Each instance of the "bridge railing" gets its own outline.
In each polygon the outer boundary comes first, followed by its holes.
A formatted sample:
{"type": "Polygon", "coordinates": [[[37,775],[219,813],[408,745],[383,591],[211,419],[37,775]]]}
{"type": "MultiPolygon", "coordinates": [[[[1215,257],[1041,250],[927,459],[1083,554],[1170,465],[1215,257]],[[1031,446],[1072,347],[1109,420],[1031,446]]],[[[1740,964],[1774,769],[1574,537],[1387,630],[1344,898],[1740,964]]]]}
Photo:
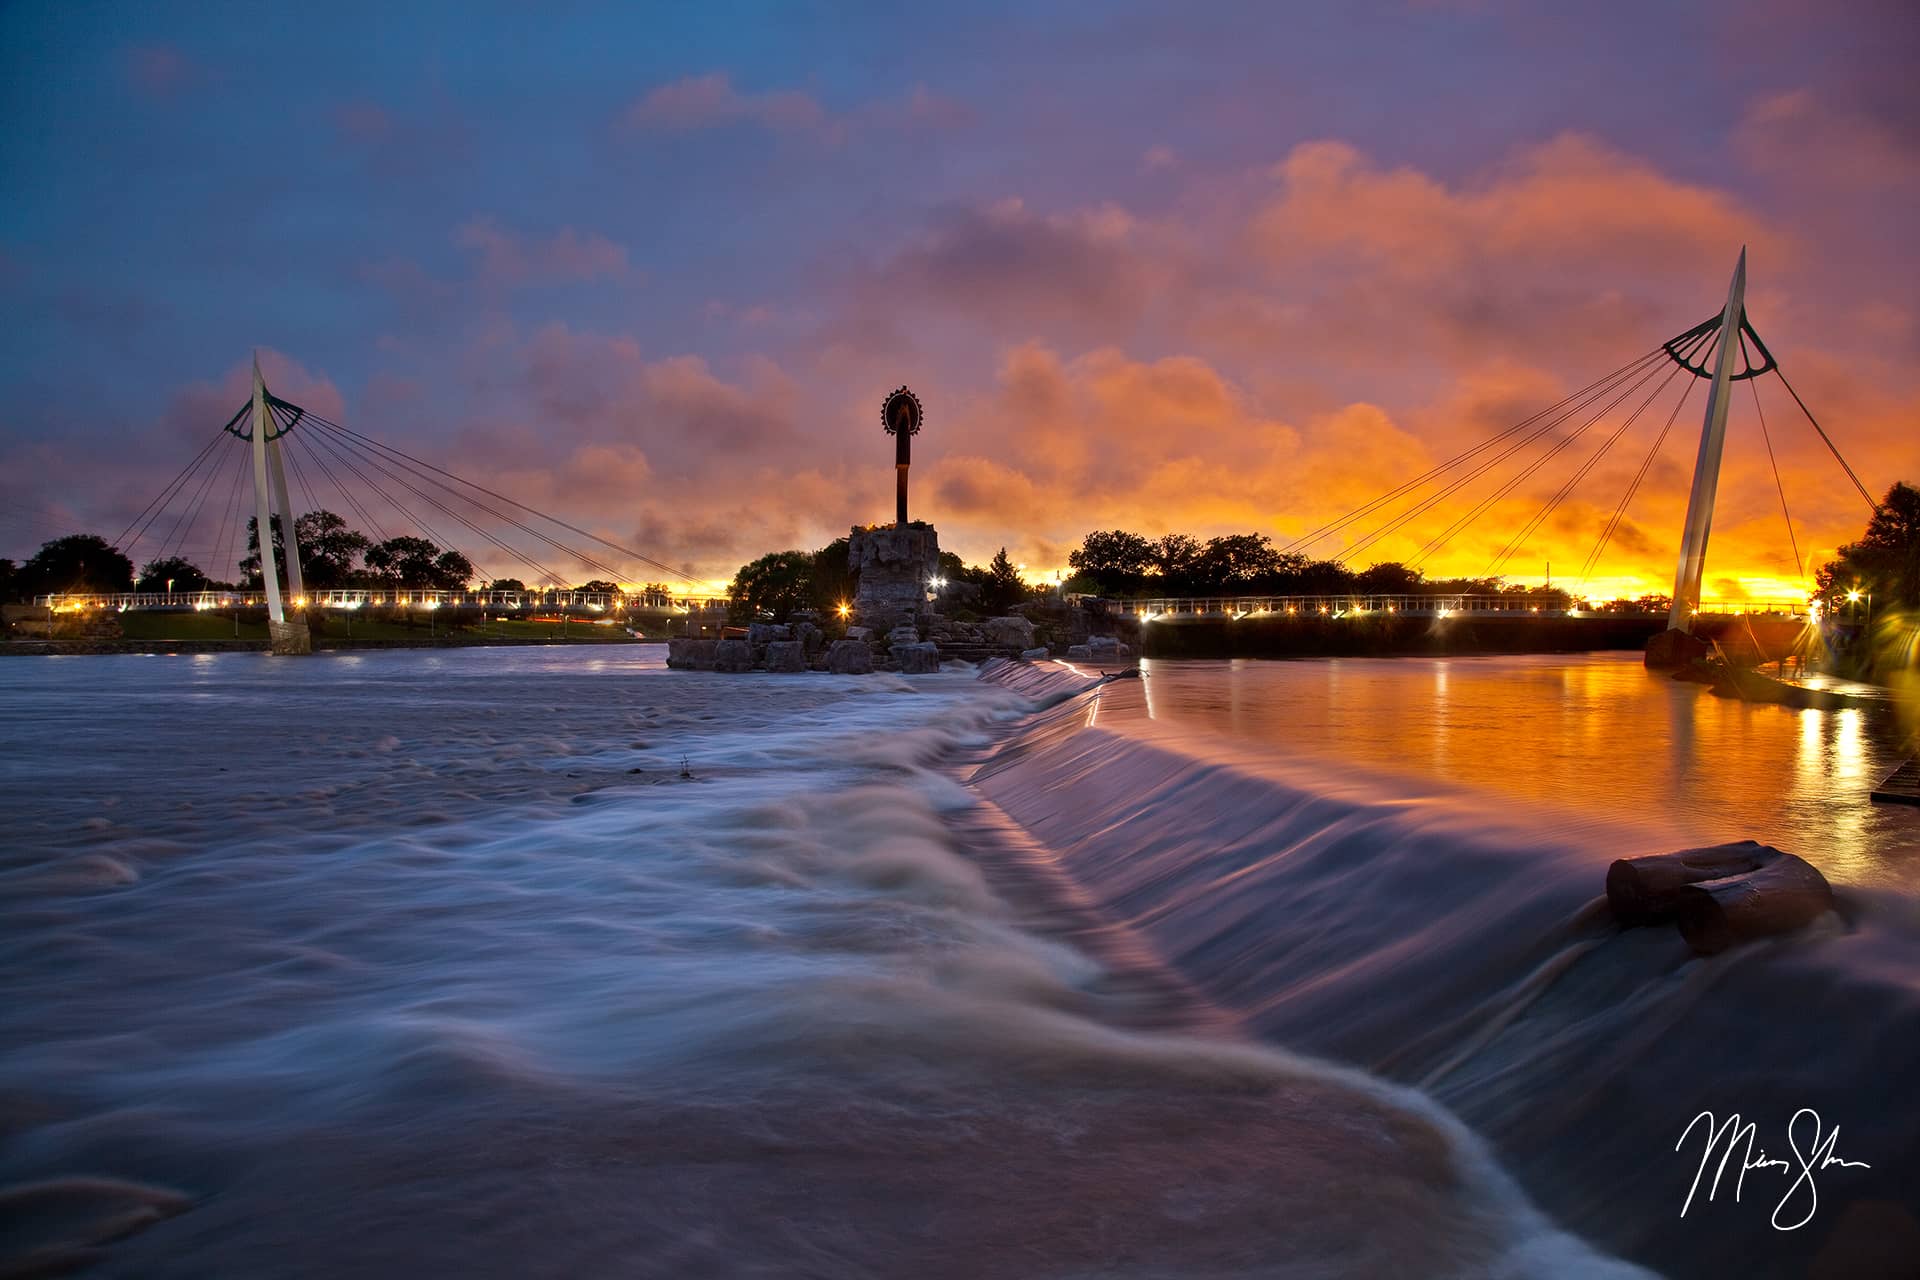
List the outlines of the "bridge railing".
{"type": "MultiPolygon", "coordinates": [[[[1525,596],[1461,595],[1338,595],[1179,597],[1105,601],[1108,610],[1136,616],[1144,622],[1187,617],[1240,618],[1255,616],[1343,617],[1402,614],[1425,617],[1478,616],[1617,616],[1621,614],[1579,606],[1559,608],[1525,596]]],[[[1705,600],[1698,612],[1707,616],[1806,616],[1806,600],[1779,598],[1735,601],[1705,600]]],[[[1664,610],[1646,616],[1666,616],[1664,610]]]]}
{"type": "MultiPolygon", "coordinates": [[[[558,590],[493,591],[463,591],[396,588],[355,588],[309,592],[288,602],[296,609],[341,610],[351,611],[366,608],[545,610],[591,613],[646,611],[702,612],[726,608],[725,596],[664,596],[657,593],[619,593],[558,590]]],[[[148,610],[194,610],[265,608],[266,600],[262,592],[211,590],[193,592],[67,593],[34,597],[34,604],[60,612],[148,610]]]]}

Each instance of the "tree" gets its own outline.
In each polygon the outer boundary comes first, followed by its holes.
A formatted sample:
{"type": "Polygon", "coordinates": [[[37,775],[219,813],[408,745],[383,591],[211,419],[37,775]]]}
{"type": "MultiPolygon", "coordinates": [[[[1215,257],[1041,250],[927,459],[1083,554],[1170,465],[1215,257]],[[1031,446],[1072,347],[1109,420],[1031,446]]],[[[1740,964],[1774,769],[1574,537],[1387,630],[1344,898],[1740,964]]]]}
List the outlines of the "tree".
{"type": "Polygon", "coordinates": [[[736,623],[766,620],[783,621],[796,609],[812,606],[813,600],[812,576],[816,561],[815,553],[796,549],[768,554],[741,567],[728,586],[729,615],[736,623]]]}
{"type": "Polygon", "coordinates": [[[1816,581],[1823,592],[1836,588],[1872,591],[1877,611],[1882,601],[1891,606],[1920,608],[1920,489],[1901,481],[1891,487],[1869,521],[1861,540],[1840,547],[1838,557],[1816,571],[1816,581]]]}
{"type": "Polygon", "coordinates": [[[841,604],[851,602],[857,592],[858,578],[849,565],[850,538],[840,537],[814,553],[810,579],[811,606],[830,616],[841,604]]]}
{"type": "MultiPolygon", "coordinates": [[[[295,528],[305,583],[314,590],[338,589],[351,585],[357,570],[355,562],[373,544],[364,534],[347,526],[343,518],[327,509],[307,512],[296,519],[295,528]]],[[[255,564],[257,570],[257,546],[255,564]]]]}
{"type": "MultiPolygon", "coordinates": [[[[235,566],[241,571],[244,585],[249,589],[260,588],[263,582],[261,571],[257,516],[248,518],[247,556],[235,566]]],[[[280,515],[274,514],[270,519],[274,560],[282,584],[288,581],[285,563],[283,530],[280,515]]]]}
{"type": "Polygon", "coordinates": [[[988,566],[982,586],[982,606],[989,614],[1000,615],[1028,596],[1031,592],[1007,555],[1006,549],[1002,546],[988,566]]]}
{"type": "Polygon", "coordinates": [[[1153,545],[1153,569],[1159,579],[1159,589],[1164,595],[1175,596],[1189,594],[1196,589],[1196,570],[1202,549],[1197,539],[1181,533],[1168,533],[1153,545]]]}
{"type": "Polygon", "coordinates": [[[1156,545],[1140,535],[1120,530],[1088,533],[1081,547],[1069,554],[1069,564],[1077,573],[1089,576],[1099,583],[1103,591],[1116,595],[1132,593],[1140,589],[1149,570],[1155,565],[1156,545]]]}
{"type": "Polygon", "coordinates": [[[577,592],[605,594],[613,595],[621,593],[619,586],[611,581],[595,579],[582,584],[573,589],[577,592]]]}
{"type": "Polygon", "coordinates": [[[373,545],[365,553],[367,569],[383,585],[421,589],[457,590],[465,587],[474,575],[474,569],[467,557],[455,550],[441,551],[429,540],[415,536],[401,535],[373,545]]]}
{"type": "Polygon", "coordinates": [[[502,578],[493,580],[486,589],[493,592],[523,592],[527,590],[525,583],[517,578],[502,578]]]}
{"type": "Polygon", "coordinates": [[[18,576],[17,568],[14,561],[8,558],[0,558],[0,602],[9,602],[15,599],[15,588],[18,576]]]}
{"type": "Polygon", "coordinates": [[[1354,586],[1359,592],[1370,595],[1410,595],[1420,592],[1425,577],[1420,571],[1411,569],[1399,562],[1384,562],[1376,564],[1356,575],[1354,586]]]}
{"type": "Polygon", "coordinates": [[[1279,553],[1272,547],[1269,537],[1261,534],[1240,534],[1211,538],[1200,551],[1194,565],[1195,576],[1211,591],[1226,593],[1253,591],[1273,586],[1282,562],[1279,553]]]}
{"type": "Polygon", "coordinates": [[[28,597],[46,594],[93,593],[118,593],[131,591],[134,580],[133,564],[130,559],[97,535],[77,534],[46,542],[17,572],[15,590],[28,597]]]}
{"type": "Polygon", "coordinates": [[[450,549],[443,552],[435,559],[430,584],[435,588],[455,591],[464,590],[475,576],[476,571],[470,560],[461,552],[450,549]]]}
{"type": "Polygon", "coordinates": [[[195,592],[205,589],[209,584],[205,574],[195,565],[182,557],[166,557],[149,562],[142,570],[135,590],[143,592],[195,592]]]}

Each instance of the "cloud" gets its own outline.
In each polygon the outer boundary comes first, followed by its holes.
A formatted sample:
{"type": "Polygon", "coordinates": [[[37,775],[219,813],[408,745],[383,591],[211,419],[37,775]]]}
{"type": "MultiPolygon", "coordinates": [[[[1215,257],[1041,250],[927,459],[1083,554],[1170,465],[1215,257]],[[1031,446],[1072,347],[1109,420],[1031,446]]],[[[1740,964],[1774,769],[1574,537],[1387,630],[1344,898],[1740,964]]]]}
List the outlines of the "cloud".
{"type": "Polygon", "coordinates": [[[687,77],[653,88],[627,108],[622,120],[631,128],[669,132],[686,132],[745,122],[780,131],[816,131],[828,125],[828,111],[811,95],[796,91],[744,93],[735,88],[728,74],[716,73],[687,77]]]}
{"type": "Polygon", "coordinates": [[[545,239],[510,232],[491,217],[478,217],[456,228],[453,242],[461,248],[478,253],[481,275],[491,282],[508,285],[579,282],[602,278],[620,279],[629,273],[628,249],[595,232],[582,233],[568,225],[545,239]]]}
{"type": "Polygon", "coordinates": [[[1178,164],[1178,155],[1172,147],[1164,145],[1155,145],[1147,149],[1142,155],[1138,172],[1146,174],[1172,168],[1178,164]]]}
{"type": "Polygon", "coordinates": [[[953,130],[971,125],[977,116],[969,106],[917,84],[903,98],[874,100],[840,113],[831,110],[812,94],[798,90],[741,91],[724,72],[686,77],[652,88],[622,111],[620,122],[630,131],[664,133],[689,133],[744,124],[783,134],[808,136],[836,147],[855,133],[922,129],[953,130]]]}

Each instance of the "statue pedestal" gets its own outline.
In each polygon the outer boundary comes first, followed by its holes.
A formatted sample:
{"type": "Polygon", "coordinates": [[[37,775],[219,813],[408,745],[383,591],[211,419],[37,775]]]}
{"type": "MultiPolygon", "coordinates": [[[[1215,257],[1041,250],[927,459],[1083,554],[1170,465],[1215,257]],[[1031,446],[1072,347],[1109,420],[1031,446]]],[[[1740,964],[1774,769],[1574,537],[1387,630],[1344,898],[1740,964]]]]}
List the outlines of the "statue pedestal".
{"type": "Polygon", "coordinates": [[[858,576],[858,586],[852,608],[852,622],[882,636],[900,626],[924,628],[932,613],[927,584],[938,572],[938,532],[928,524],[915,522],[853,529],[850,535],[849,569],[858,576]]]}

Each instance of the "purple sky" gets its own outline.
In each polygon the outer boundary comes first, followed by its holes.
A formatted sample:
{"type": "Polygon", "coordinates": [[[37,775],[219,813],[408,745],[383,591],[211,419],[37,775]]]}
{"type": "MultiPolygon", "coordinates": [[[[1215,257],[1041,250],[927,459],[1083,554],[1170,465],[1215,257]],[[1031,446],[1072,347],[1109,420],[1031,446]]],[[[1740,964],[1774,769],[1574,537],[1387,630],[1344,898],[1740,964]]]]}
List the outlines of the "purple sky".
{"type": "MultiPolygon", "coordinates": [[[[241,401],[254,347],[277,393],[704,576],[890,514],[892,478],[877,406],[893,385],[912,383],[929,409],[915,467],[916,506],[964,556],[981,561],[1001,544],[1037,571],[1055,568],[1087,529],[1300,532],[1718,311],[1735,253],[1750,245],[1752,319],[1873,489],[1920,476],[1914,216],[1920,181],[1920,11],[1909,3],[1536,6],[1489,3],[969,6],[13,4],[0,9],[0,299],[0,556],[78,527],[116,534],[241,401]]],[[[1766,458],[1737,412],[1710,573],[1760,588],[1793,575],[1766,458]]],[[[1778,391],[1762,392],[1803,542],[1824,550],[1857,533],[1865,511],[1778,391]]],[[[1689,409],[1605,571],[1624,585],[1669,576],[1697,412],[1689,409]]],[[[1539,537],[1539,558],[1578,562],[1645,447],[1626,447],[1539,537]]],[[[1522,491],[1511,514],[1438,568],[1474,573],[1539,499],[1522,491]]]]}

